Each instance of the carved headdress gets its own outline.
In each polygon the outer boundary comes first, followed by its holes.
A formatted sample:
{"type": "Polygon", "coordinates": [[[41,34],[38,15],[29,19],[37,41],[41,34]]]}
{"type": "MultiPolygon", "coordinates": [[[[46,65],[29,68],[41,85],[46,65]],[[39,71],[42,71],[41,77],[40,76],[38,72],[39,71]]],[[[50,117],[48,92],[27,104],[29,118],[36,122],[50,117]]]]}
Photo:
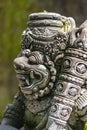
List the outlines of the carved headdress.
{"type": "Polygon", "coordinates": [[[71,29],[72,30],[73,27],[75,27],[75,23],[73,19],[72,18],[68,18],[64,16],[59,15],[61,14],[53,13],[44,12],[42,13],[34,13],[30,15],[29,14],[28,28],[23,32],[22,39],[22,49],[30,49],[32,51],[38,51],[38,50],[50,56],[53,60],[55,56],[61,51],[65,50],[67,38],[67,35],[64,34],[68,33],[71,29]]]}
{"type": "Polygon", "coordinates": [[[59,61],[63,58],[66,45],[68,37],[68,32],[74,28],[75,26],[74,20],[72,18],[68,18],[64,16],[59,15],[61,14],[44,12],[42,13],[34,13],[30,15],[29,16],[29,20],[27,29],[23,32],[22,39],[22,53],[24,53],[25,54],[20,57],[16,58],[14,62],[18,80],[19,78],[19,85],[27,100],[26,99],[27,108],[31,111],[35,113],[42,111],[49,107],[51,98],[53,96],[53,92],[55,88],[56,77],[57,78],[58,78],[60,67],[61,61],[59,61]],[[33,106],[32,103],[32,102],[35,103],[33,106]],[[49,98],[48,96],[49,94],[49,98]],[[39,99],[39,103],[38,101],[39,99]]]}

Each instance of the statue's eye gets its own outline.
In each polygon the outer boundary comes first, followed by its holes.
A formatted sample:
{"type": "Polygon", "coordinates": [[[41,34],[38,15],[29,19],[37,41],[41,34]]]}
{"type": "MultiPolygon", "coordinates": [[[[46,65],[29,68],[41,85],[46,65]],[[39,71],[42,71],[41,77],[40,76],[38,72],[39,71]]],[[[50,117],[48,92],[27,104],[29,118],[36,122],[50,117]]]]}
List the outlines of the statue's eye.
{"type": "Polygon", "coordinates": [[[42,56],[42,53],[35,51],[33,52],[31,52],[28,57],[28,63],[31,64],[43,64],[44,58],[43,60],[44,56],[43,54],[42,56]]]}
{"type": "Polygon", "coordinates": [[[38,62],[35,56],[31,55],[28,59],[28,62],[31,64],[38,64],[38,62]]]}

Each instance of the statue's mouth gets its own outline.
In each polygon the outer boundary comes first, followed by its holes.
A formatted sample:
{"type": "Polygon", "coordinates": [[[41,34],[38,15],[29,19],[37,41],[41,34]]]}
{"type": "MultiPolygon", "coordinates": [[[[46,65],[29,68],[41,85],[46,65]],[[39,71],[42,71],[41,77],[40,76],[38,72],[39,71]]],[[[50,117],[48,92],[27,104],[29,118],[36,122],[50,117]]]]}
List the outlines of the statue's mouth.
{"type": "Polygon", "coordinates": [[[43,93],[46,86],[47,85],[48,85],[50,79],[49,72],[49,71],[44,65],[40,64],[29,64],[28,62],[28,58],[24,57],[18,57],[20,58],[16,58],[14,62],[14,65],[17,76],[17,78],[19,81],[19,86],[22,92],[26,95],[28,95],[28,96],[39,92],[39,90],[43,91],[43,93]]]}
{"type": "Polygon", "coordinates": [[[40,73],[36,71],[31,69],[32,70],[27,71],[21,70],[16,70],[17,74],[17,77],[19,81],[19,86],[23,89],[32,89],[37,83],[38,85],[38,81],[40,83],[42,81],[43,77],[40,73]]]}

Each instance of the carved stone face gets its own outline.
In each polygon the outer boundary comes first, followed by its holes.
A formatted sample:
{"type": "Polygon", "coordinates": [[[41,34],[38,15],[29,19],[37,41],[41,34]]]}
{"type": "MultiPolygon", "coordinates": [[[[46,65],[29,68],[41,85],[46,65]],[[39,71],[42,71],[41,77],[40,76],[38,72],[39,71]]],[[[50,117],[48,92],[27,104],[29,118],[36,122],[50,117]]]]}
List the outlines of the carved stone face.
{"type": "Polygon", "coordinates": [[[68,36],[67,34],[75,25],[74,20],[73,20],[70,18],[65,17],[58,14],[52,13],[34,13],[29,16],[30,19],[28,23],[28,28],[23,32],[22,43],[21,42],[22,51],[26,50],[30,50],[30,51],[27,56],[24,54],[20,57],[19,57],[14,60],[15,70],[16,68],[17,77],[19,81],[19,85],[21,89],[25,96],[26,98],[27,96],[29,100],[38,99],[38,98],[48,94],[50,93],[54,85],[56,77],[56,70],[59,71],[60,66],[61,62],[60,62],[64,55],[63,54],[66,47],[67,40],[68,36]]]}
{"type": "Polygon", "coordinates": [[[30,100],[34,99],[32,98],[38,99],[36,98],[41,97],[49,93],[50,91],[51,90],[47,87],[46,86],[48,85],[50,78],[50,73],[46,66],[43,63],[43,55],[40,53],[36,51],[37,52],[29,52],[28,58],[27,56],[23,56],[19,57],[14,60],[14,65],[16,70],[18,81],[19,79],[19,85],[21,89],[25,96],[25,97],[29,97],[30,100]]]}
{"type": "Polygon", "coordinates": [[[52,95],[53,97],[53,92],[55,89],[56,85],[54,85],[58,79],[59,74],[62,61],[68,38],[68,32],[72,30],[75,26],[75,23],[73,19],[72,18],[68,18],[55,13],[34,13],[29,16],[29,20],[27,29],[23,32],[21,44],[22,52],[21,56],[17,58],[14,60],[14,64],[17,75],[18,81],[19,79],[19,84],[20,88],[27,100],[26,99],[25,103],[28,109],[32,112],[36,114],[37,113],[45,110],[50,106],[50,102],[52,95]],[[28,54],[27,52],[28,50],[28,54]]]}

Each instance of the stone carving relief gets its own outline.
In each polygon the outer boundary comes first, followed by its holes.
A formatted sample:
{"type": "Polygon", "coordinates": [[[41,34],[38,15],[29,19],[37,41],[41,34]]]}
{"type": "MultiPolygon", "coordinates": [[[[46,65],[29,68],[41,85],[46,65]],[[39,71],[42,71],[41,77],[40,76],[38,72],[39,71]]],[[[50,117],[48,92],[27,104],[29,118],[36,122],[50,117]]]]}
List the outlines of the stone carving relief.
{"type": "Polygon", "coordinates": [[[19,91],[17,95],[16,95],[12,104],[8,105],[4,113],[4,116],[0,128],[0,130],[5,129],[13,130],[17,130],[24,126],[24,129],[27,130],[31,129],[34,130],[40,130],[44,129],[49,130],[72,130],[77,129],[82,130],[84,125],[87,120],[86,116],[87,96],[86,84],[87,76],[87,62],[86,64],[87,58],[87,21],[82,24],[79,28],[76,28],[74,19],[70,17],[66,17],[56,13],[42,12],[44,13],[34,13],[29,16],[28,26],[26,30],[22,33],[21,47],[21,51],[18,56],[14,61],[14,66],[17,78],[19,82],[19,91]],[[81,125],[80,128],[76,128],[79,121],[81,125]]]}

